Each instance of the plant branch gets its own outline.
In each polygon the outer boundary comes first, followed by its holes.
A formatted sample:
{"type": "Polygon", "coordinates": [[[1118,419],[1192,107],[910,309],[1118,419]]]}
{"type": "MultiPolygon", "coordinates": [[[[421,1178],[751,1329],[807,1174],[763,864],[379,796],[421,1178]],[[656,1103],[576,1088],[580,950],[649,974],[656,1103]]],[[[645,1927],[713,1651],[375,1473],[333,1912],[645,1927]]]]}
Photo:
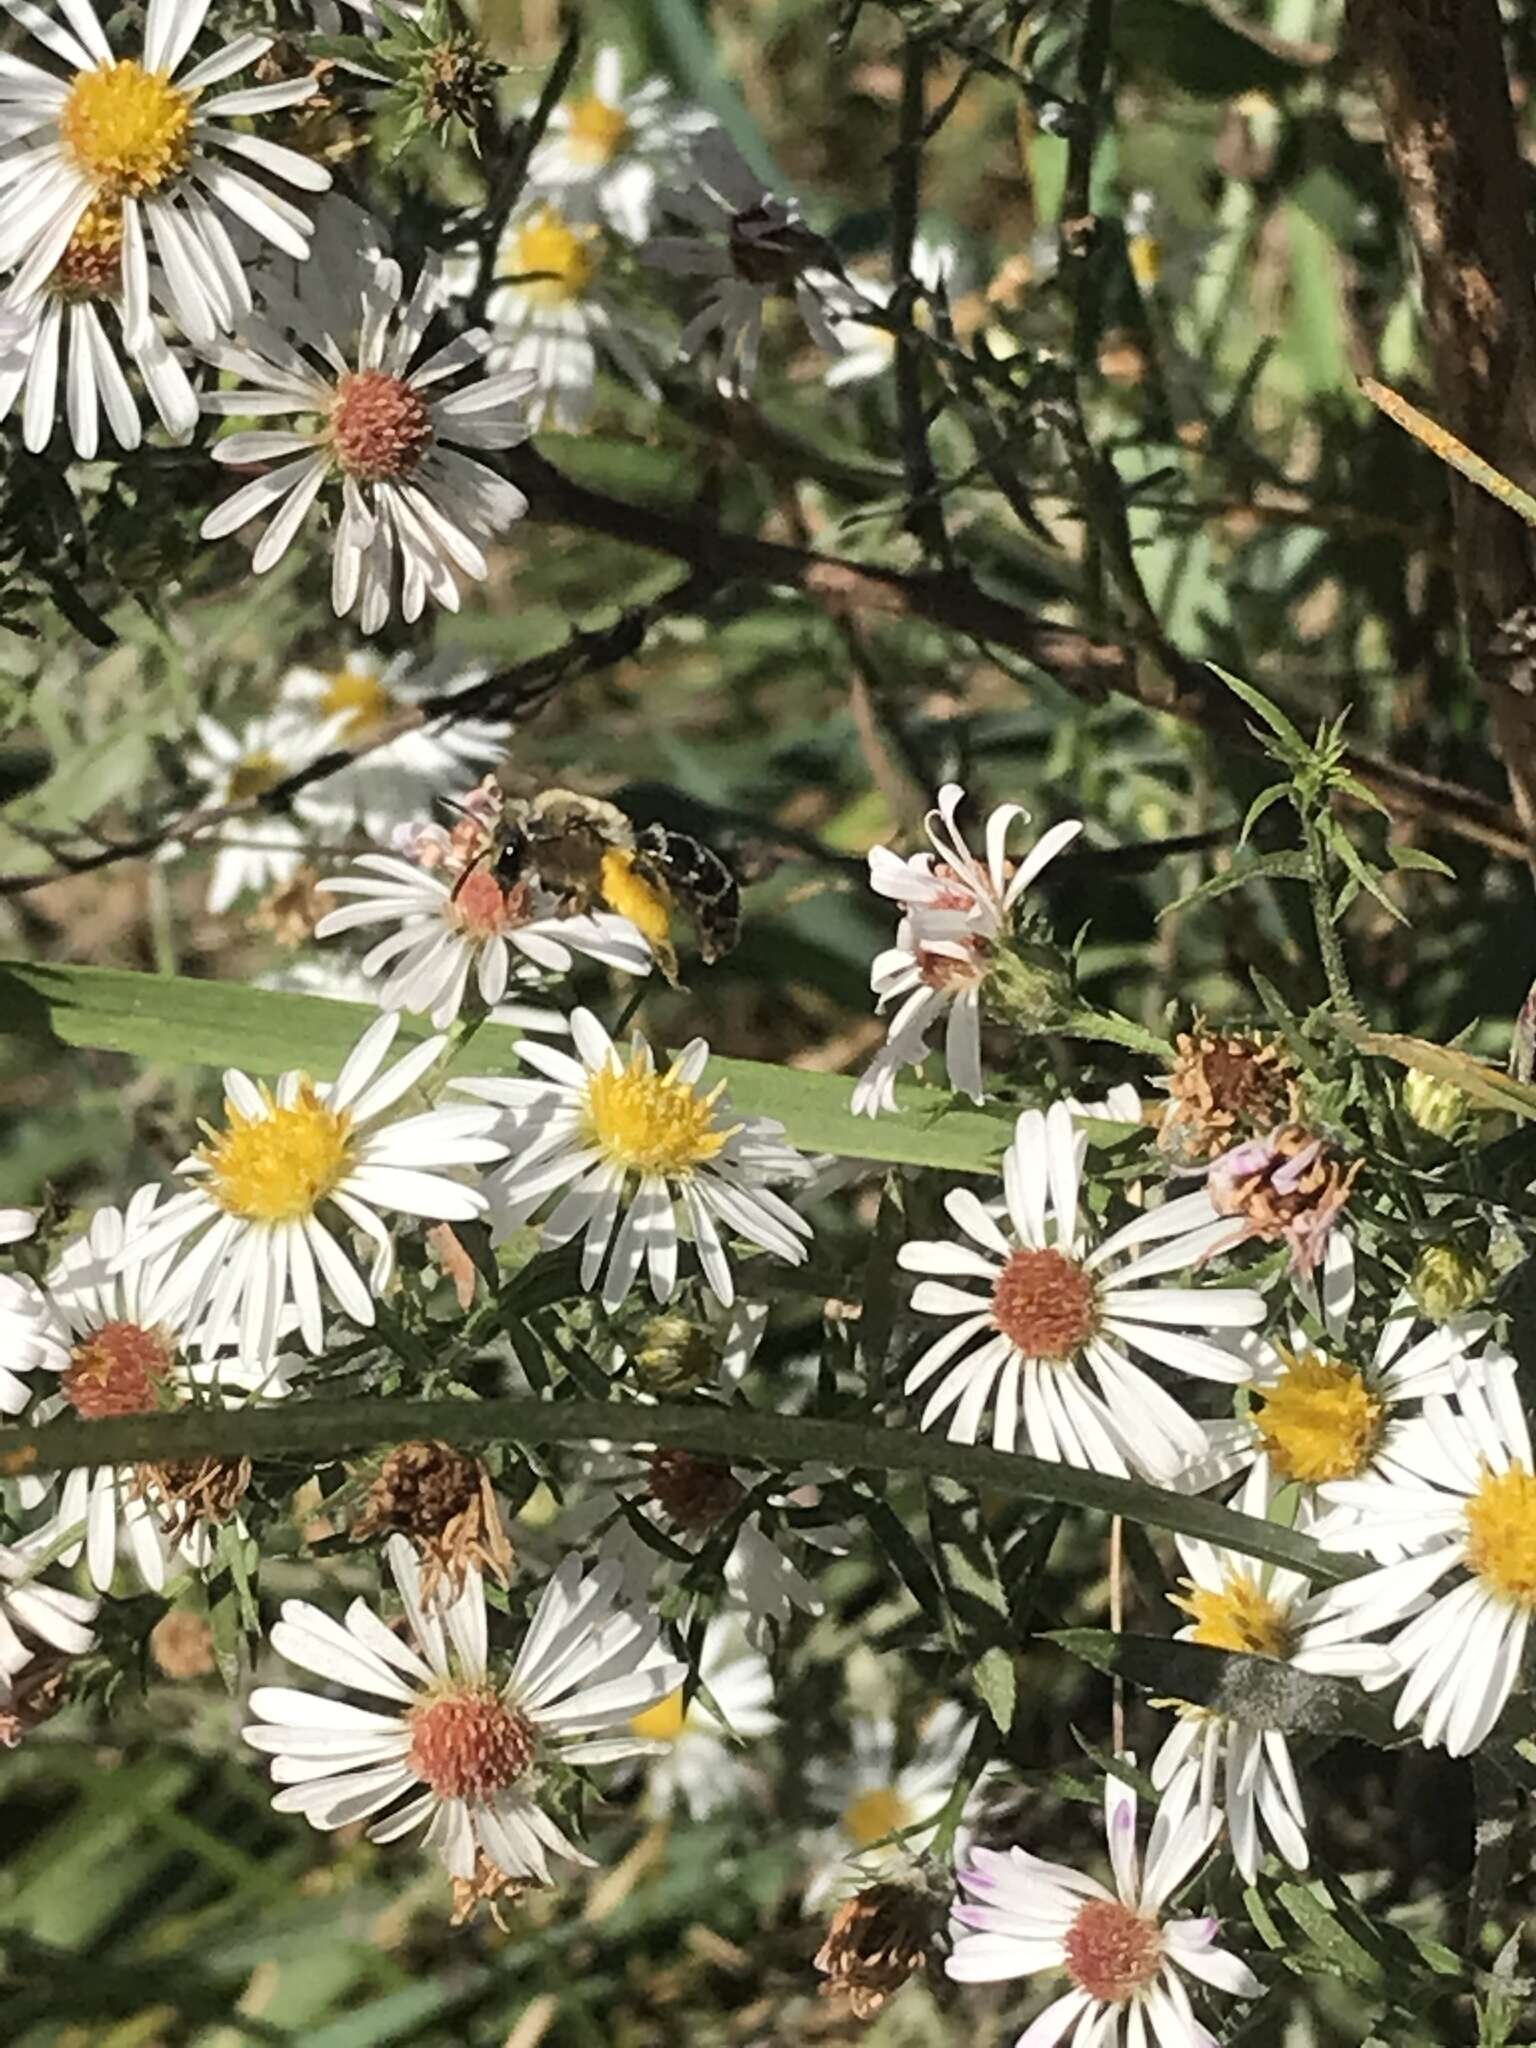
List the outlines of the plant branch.
{"type": "Polygon", "coordinates": [[[215,1407],[0,1429],[0,1476],[32,1475],[90,1465],[156,1462],[206,1455],[313,1462],[403,1441],[436,1440],[459,1446],[611,1442],[662,1445],[788,1469],[806,1465],[945,1476],[978,1488],[1112,1514],[1221,1544],[1331,1583],[1354,1575],[1363,1562],[1331,1553],[1289,1528],[1237,1513],[1197,1497],[991,1448],[956,1445],[935,1435],[721,1406],[523,1399],[386,1401],[369,1398],[348,1402],[295,1400],[260,1409],[215,1407]]]}
{"type": "Polygon", "coordinates": [[[928,558],[951,565],[951,555],[936,472],[928,442],[922,387],[924,353],[919,336],[912,329],[911,316],[919,286],[912,275],[912,259],[920,204],[927,50],[922,39],[910,36],[903,51],[899,139],[895,153],[892,195],[890,267],[894,294],[891,310],[897,321],[894,372],[898,427],[907,491],[907,524],[928,558]]]}

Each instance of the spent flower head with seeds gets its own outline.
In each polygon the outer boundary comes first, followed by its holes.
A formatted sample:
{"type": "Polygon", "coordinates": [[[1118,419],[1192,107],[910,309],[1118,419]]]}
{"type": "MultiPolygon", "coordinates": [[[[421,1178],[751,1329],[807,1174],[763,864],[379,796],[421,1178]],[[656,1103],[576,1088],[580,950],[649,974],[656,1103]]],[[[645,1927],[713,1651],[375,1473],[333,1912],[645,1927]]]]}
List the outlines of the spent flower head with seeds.
{"type": "Polygon", "coordinates": [[[706,1090],[701,1084],[710,1049],[696,1037],[662,1070],[645,1040],[636,1032],[626,1061],[592,1012],[577,1008],[570,1020],[576,1055],[527,1039],[516,1050],[537,1077],[456,1082],[454,1086],[509,1112],[498,1128],[511,1157],[485,1184],[498,1234],[504,1236],[530,1219],[555,1194],[560,1197],[542,1229],[546,1247],[582,1238],[582,1286],[600,1286],[604,1308],[617,1310],[644,1268],[655,1299],[669,1301],[679,1282],[680,1222],[686,1224],[706,1282],[720,1303],[731,1306],[736,1289],[725,1237],[734,1234],[789,1264],[802,1264],[812,1228],[770,1185],[806,1178],[807,1163],[784,1142],[782,1126],[768,1118],[734,1115],[725,1099],[724,1082],[706,1090]]]}
{"type": "Polygon", "coordinates": [[[414,1441],[395,1446],[375,1471],[349,1530],[353,1543],[368,1542],[393,1533],[405,1535],[422,1559],[424,1597],[432,1597],[442,1579],[457,1593],[471,1568],[508,1584],[513,1563],[513,1553],[489,1471],[482,1461],[439,1441],[414,1441]]]}
{"type": "Polygon", "coordinates": [[[260,515],[271,515],[251,559],[255,574],[279,562],[323,494],[338,509],[332,544],[331,602],[338,617],[357,611],[362,632],[378,632],[397,607],[408,624],[419,618],[429,600],[453,612],[461,605],[457,575],[483,582],[490,571],[483,548],[527,511],[524,494],[465,450],[502,451],[525,439],[532,372],[478,374],[491,337],[483,328],[462,333],[418,362],[428,327],[444,296],[440,264],[429,255],[408,297],[399,264],[383,256],[368,267],[359,286],[306,279],[292,295],[274,279],[263,287],[264,318],[247,321],[237,342],[206,347],[207,358],[240,383],[204,396],[204,410],[220,416],[291,414],[288,427],[235,432],[214,443],[215,459],[234,466],[268,465],[205,518],[200,531],[205,540],[232,534],[260,515]]]}
{"type": "Polygon", "coordinates": [[[593,1766],[655,1753],[656,1744],[634,1731],[634,1721],[685,1682],[687,1667],[664,1652],[656,1622],[619,1602],[617,1569],[601,1566],[587,1573],[574,1555],[560,1564],[538,1601],[510,1671],[499,1677],[491,1655],[483,1581],[470,1569],[458,1594],[425,1594],[418,1557],[403,1536],[389,1539],[387,1557],[404,1609],[405,1629],[392,1631],[366,1602],[354,1599],[342,1623],[307,1601],[286,1600],[271,1636],[273,1651],[302,1670],[368,1698],[368,1708],[300,1688],[262,1685],[251,1695],[246,1741],[271,1758],[275,1807],[327,1830],[367,1821],[370,1839],[389,1843],[426,1826],[425,1845],[459,1883],[474,1884],[485,1863],[513,1882],[549,1883],[553,1866],[590,1862],[547,1810],[567,1766],[593,1766]]]}
{"type": "Polygon", "coordinates": [[[1136,1841],[1137,1795],[1129,1783],[1112,1773],[1105,1778],[1105,1829],[1115,1890],[1072,1868],[1039,1857],[1017,1845],[1006,1851],[975,1849],[957,1874],[962,1896],[954,1911],[947,1975],[960,1983],[995,1983],[1051,1970],[1067,1974],[1072,1988],[1043,2009],[1022,2038],[1029,2048],[1050,2048],[1067,2037],[1088,2048],[1195,2048],[1214,2039],[1195,2016],[1185,1978],[1241,1998],[1256,1998],[1262,1987],[1246,1963],[1216,1942],[1222,1928],[1216,1918],[1167,1918],[1166,1906],[1208,1856],[1220,1819],[1197,1799],[1197,1767],[1188,1764],[1168,1785],[1157,1808],[1143,1862],[1136,1841]]]}
{"type": "Polygon", "coordinates": [[[1049,829],[1017,863],[1006,853],[1009,832],[1029,815],[1017,804],[1003,804],[990,813],[984,831],[985,857],[970,852],[956,818],[966,795],[961,784],[945,784],[925,823],[931,848],[905,858],[880,845],[869,853],[870,887],[902,907],[894,946],[876,957],[869,976],[880,1014],[895,1004],[884,1046],[856,1085],[852,1105],[855,1113],[875,1115],[895,1108],[895,1082],[904,1067],[920,1067],[929,1055],[928,1035],[943,1018],[949,1083],[979,1103],[986,1098],[980,1035],[983,1015],[991,1012],[1018,1029],[1041,1029],[1058,1010],[1071,986],[1066,965],[1030,931],[1026,893],[1045,868],[1082,830],[1081,821],[1066,821],[1049,829]]]}
{"type": "Polygon", "coordinates": [[[485,1198],[453,1175],[500,1159],[507,1148],[489,1134],[495,1114],[468,1105],[430,1108],[404,1118],[393,1112],[437,1064],[447,1041],[433,1036],[383,1070],[400,1019],[384,1015],[365,1029],[330,1085],[291,1070],[272,1088],[235,1069],[225,1070],[224,1122],[204,1125],[204,1140],[177,1169],[191,1183],[127,1240],[109,1268],[116,1273],[175,1251],[165,1286],[176,1298],[206,1360],[230,1343],[252,1360],[270,1359],[285,1322],[294,1320],[306,1349],[318,1355],[326,1344],[323,1294],[360,1327],[373,1327],[376,1302],[394,1275],[394,1244],[380,1210],[431,1221],[467,1221],[484,1212],[485,1198]],[[373,1250],[366,1279],[327,1217],[363,1235],[373,1250]]]}
{"type": "Polygon", "coordinates": [[[1258,1032],[1215,1032],[1198,1019],[1191,1031],[1177,1034],[1173,1067],[1158,1085],[1168,1090],[1158,1129],[1158,1147],[1178,1165],[1200,1165],[1213,1159],[1241,1141],[1271,1131],[1296,1112],[1297,1095],[1293,1065],[1279,1039],[1258,1032]]]}
{"type": "Polygon", "coordinates": [[[911,1241],[897,1255],[902,1269],[924,1275],[912,1298],[915,1312],[949,1319],[952,1326],[917,1359],[905,1382],[909,1395],[937,1379],[919,1421],[927,1429],[951,1412],[948,1434],[956,1442],[975,1442],[989,1401],[993,1411],[992,1441],[1000,1451],[1024,1447],[1038,1457],[1123,1476],[1129,1473],[1169,1481],[1203,1451],[1202,1429],[1129,1354],[1199,1377],[1230,1383],[1246,1373],[1242,1360],[1205,1333],[1250,1329],[1265,1316],[1263,1297],[1250,1288],[1171,1285],[1168,1276],[1199,1266],[1227,1230],[1204,1191],[1165,1201],[1100,1238],[1084,1204],[1085,1135],[1063,1102],[1021,1114],[1003,1161],[1004,1201],[1001,1214],[968,1189],[951,1190],[944,1206],[967,1240],[911,1241]],[[985,1293],[952,1283],[981,1281],[985,1293]]]}
{"type": "MultiPolygon", "coordinates": [[[[60,0],[61,21],[22,0],[8,0],[8,12],[63,65],[63,73],[10,54],[0,72],[0,135],[25,145],[0,157],[0,272],[14,270],[8,296],[17,304],[48,288],[61,269],[84,257],[80,226],[93,213],[98,225],[114,214],[125,344],[152,349],[151,246],[162,268],[156,290],[186,336],[200,346],[236,329],[252,310],[251,284],[230,235],[230,223],[302,262],[309,254],[311,220],[266,181],[273,179],[310,194],[327,190],[332,178],[325,166],[237,125],[297,105],[317,90],[313,76],[208,93],[265,55],[272,37],[248,33],[227,38],[203,60],[183,69],[209,13],[209,0],[150,0],[138,54],[116,55],[89,0],[60,0]]],[[[109,376],[93,346],[91,359],[98,374],[109,376]]]]}

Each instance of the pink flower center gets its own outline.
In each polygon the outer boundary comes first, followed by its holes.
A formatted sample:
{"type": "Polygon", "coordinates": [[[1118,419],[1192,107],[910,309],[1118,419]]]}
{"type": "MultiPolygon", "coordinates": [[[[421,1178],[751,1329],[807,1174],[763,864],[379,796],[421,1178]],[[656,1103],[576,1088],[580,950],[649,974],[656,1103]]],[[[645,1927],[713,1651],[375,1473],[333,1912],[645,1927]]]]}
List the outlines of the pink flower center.
{"type": "Polygon", "coordinates": [[[173,1365],[170,1348],[162,1336],[125,1320],[108,1323],[74,1348],[62,1379],[63,1392],[79,1416],[90,1419],[150,1412],[158,1408],[173,1365]]]}
{"type": "Polygon", "coordinates": [[[994,1286],[992,1322],[1024,1356],[1063,1364],[1073,1360],[1098,1327],[1097,1291],[1092,1277],[1072,1259],[1055,1249],[1025,1249],[1013,1252],[994,1286]]]}
{"type": "Polygon", "coordinates": [[[1161,1933],[1157,1921],[1143,1917],[1119,1901],[1090,1899],[1079,1911],[1065,1936],[1066,1966],[1075,1984],[1093,1999],[1110,2004],[1124,2004],[1154,1981],[1162,1965],[1161,1933]]]}
{"type": "Polygon", "coordinates": [[[486,865],[469,870],[457,886],[451,900],[450,909],[453,924],[469,937],[482,940],[498,936],[513,922],[507,897],[486,865]]]}
{"type": "Polygon", "coordinates": [[[442,1799],[485,1803],[525,1774],[533,1758],[537,1738],[532,1724],[487,1687],[466,1687],[436,1696],[410,1712],[411,1742],[406,1762],[419,1779],[442,1799]]]}
{"type": "Polygon", "coordinates": [[[334,459],[345,474],[363,483],[398,479],[415,470],[435,436],[426,402],[405,380],[375,369],[345,373],[339,380],[331,408],[327,436],[334,459]]]}

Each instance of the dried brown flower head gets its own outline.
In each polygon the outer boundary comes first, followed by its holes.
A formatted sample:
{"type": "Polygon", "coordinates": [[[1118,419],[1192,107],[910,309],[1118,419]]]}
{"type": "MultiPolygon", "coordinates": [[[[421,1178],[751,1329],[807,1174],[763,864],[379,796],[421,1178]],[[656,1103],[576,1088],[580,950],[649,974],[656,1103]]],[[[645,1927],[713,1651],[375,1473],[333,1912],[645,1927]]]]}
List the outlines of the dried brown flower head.
{"type": "Polygon", "coordinates": [[[1331,1150],[1325,1140],[1296,1124],[1286,1124],[1265,1137],[1241,1143],[1212,1163],[1207,1185],[1217,1214],[1234,1218],[1239,1226],[1233,1242],[1251,1238],[1288,1244],[1296,1272],[1311,1272],[1321,1259],[1329,1235],[1365,1164],[1361,1158],[1346,1162],[1331,1150]]]}
{"type": "Polygon", "coordinates": [[[65,1657],[43,1656],[30,1662],[0,1698],[0,1749],[13,1749],[19,1746],[27,1734],[57,1713],[66,1702],[68,1670],[71,1660],[65,1657]]]}
{"type": "Polygon", "coordinates": [[[1158,1138],[1159,1149],[1182,1164],[1196,1164],[1212,1159],[1243,1138],[1269,1130],[1295,1114],[1295,1073],[1280,1042],[1258,1033],[1213,1033],[1198,1018],[1192,1032],[1177,1035],[1175,1064],[1166,1080],[1170,1098],[1163,1112],[1158,1138]]]}
{"type": "Polygon", "coordinates": [[[495,1925],[503,1934],[512,1932],[502,1916],[503,1905],[516,1905],[528,1892],[539,1888],[531,1879],[511,1877],[492,1864],[482,1851],[477,1850],[474,1873],[469,1879],[451,1878],[453,1904],[450,1923],[453,1927],[463,1926],[474,1919],[482,1906],[487,1908],[495,1925]]]}
{"type": "Polygon", "coordinates": [[[173,1608],[163,1615],[150,1633],[149,1646],[154,1662],[163,1675],[173,1680],[190,1680],[211,1674],[215,1668],[212,1630],[206,1619],[184,1608],[173,1608]]]}
{"type": "Polygon", "coordinates": [[[742,1498],[743,1488],[727,1465],[706,1460],[683,1450],[659,1449],[650,1456],[648,1472],[650,1494],[670,1522],[681,1531],[692,1532],[709,1529],[733,1509],[742,1498]]]}
{"type": "Polygon", "coordinates": [[[507,1583],[515,1559],[484,1463],[442,1442],[419,1441],[400,1445],[388,1456],[374,1480],[350,1530],[353,1542],[365,1542],[396,1531],[406,1535],[423,1557],[423,1592],[428,1599],[445,1576],[458,1587],[471,1567],[507,1583]]]}
{"type": "Polygon", "coordinates": [[[222,1525],[232,1517],[249,1487],[252,1469],[250,1459],[207,1456],[142,1464],[135,1468],[134,1489],[150,1502],[168,1539],[180,1542],[202,1527],[222,1525]]]}
{"type": "Polygon", "coordinates": [[[813,1965],[828,1979],[821,1987],[823,1995],[844,1998],[855,2017],[865,2021],[876,2016],[890,1997],[925,1963],[937,1922],[937,1904],[925,1894],[904,1884],[878,1883],[863,1890],[837,1908],[813,1965]]]}

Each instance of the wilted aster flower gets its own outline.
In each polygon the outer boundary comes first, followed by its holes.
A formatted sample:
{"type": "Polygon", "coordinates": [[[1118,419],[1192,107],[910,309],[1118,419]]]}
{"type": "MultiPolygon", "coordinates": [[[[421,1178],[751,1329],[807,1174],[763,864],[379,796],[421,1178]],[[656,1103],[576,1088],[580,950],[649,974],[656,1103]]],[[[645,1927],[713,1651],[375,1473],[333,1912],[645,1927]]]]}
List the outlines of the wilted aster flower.
{"type": "Polygon", "coordinates": [[[1162,1084],[1170,1097],[1160,1116],[1158,1147],[1179,1164],[1201,1164],[1230,1149],[1236,1142],[1271,1130],[1283,1122],[1295,1104],[1294,1070],[1279,1039],[1257,1033],[1212,1032],[1198,1020],[1193,1030],[1176,1036],[1174,1065],[1162,1084]]]}
{"type": "Polygon", "coordinates": [[[813,340],[830,355],[841,352],[832,319],[853,303],[853,294],[838,281],[838,260],[831,246],[805,226],[795,205],[768,191],[721,130],[709,130],[696,141],[689,161],[690,182],[665,196],[662,210],[695,227],[692,235],[659,236],[643,246],[642,258],[669,272],[711,280],[709,296],[678,338],[679,355],[693,357],[711,337],[718,337],[718,384],[728,395],[748,391],[756,372],[766,306],[775,296],[793,296],[813,340]]]}
{"type": "Polygon", "coordinates": [[[199,345],[235,328],[252,309],[251,289],[224,222],[231,216],[255,235],[301,261],[309,252],[310,222],[306,215],[239,166],[240,160],[305,191],[324,192],[332,180],[325,166],[230,124],[301,103],[317,89],[312,75],[206,96],[207,89],[257,61],[272,44],[269,36],[241,33],[183,73],[182,69],[209,11],[209,0],[149,0],[140,55],[115,57],[89,0],[61,0],[66,22],[14,0],[8,11],[68,69],[65,77],[9,53],[0,72],[0,137],[27,145],[0,159],[0,271],[17,270],[10,292],[20,302],[44,287],[67,257],[82,221],[94,208],[98,223],[116,213],[126,341],[137,348],[151,327],[149,249],[152,241],[163,268],[165,299],[185,333],[199,345]]]}
{"type": "Polygon", "coordinates": [[[408,300],[397,263],[377,260],[357,296],[307,280],[302,295],[287,298],[268,287],[265,318],[247,323],[239,342],[206,348],[209,359],[246,387],[205,395],[204,410],[222,415],[293,414],[290,427],[237,432],[214,444],[216,460],[238,466],[277,464],[244,485],[205,519],[200,533],[211,540],[234,532],[261,514],[272,515],[251,560],[258,575],[279,561],[323,491],[340,502],[333,544],[332,602],[338,617],[356,609],[365,634],[383,627],[396,602],[408,623],[420,617],[429,598],[450,611],[461,604],[455,573],[483,581],[489,568],[482,548],[528,509],[524,494],[462,450],[504,450],[526,438],[531,371],[461,379],[491,347],[487,330],[463,333],[411,369],[444,293],[439,264],[429,257],[408,300]],[[460,380],[445,397],[431,394],[448,379],[460,380]]]}
{"type": "Polygon", "coordinates": [[[875,958],[870,976],[879,1011],[900,1000],[887,1028],[887,1042],[854,1089],[854,1112],[873,1115],[895,1107],[895,1079],[904,1067],[921,1065],[928,1055],[928,1035],[941,1017],[946,1019],[946,1058],[951,1084],[978,1102],[985,1099],[980,1032],[984,1001],[1026,1024],[1044,1024],[1060,1002],[1066,987],[1066,967],[1048,949],[1022,942],[1026,892],[1043,870],[1082,830],[1081,821],[1066,821],[1047,830],[1018,865],[1007,859],[1006,846],[1011,827],[1029,815],[1015,803],[994,809],[985,825],[985,860],[970,852],[955,821],[965,793],[959,784],[946,784],[925,823],[932,849],[904,858],[879,845],[869,855],[871,888],[903,906],[895,946],[875,958]]]}
{"type": "Polygon", "coordinates": [[[1364,1160],[1341,1161],[1324,1139],[1292,1123],[1259,1138],[1243,1142],[1218,1157],[1211,1165],[1208,1181],[1211,1198],[1219,1214],[1233,1219],[1230,1246],[1254,1237],[1265,1242],[1286,1242],[1295,1274],[1309,1275],[1322,1259],[1328,1240],[1364,1166],[1364,1160]]]}

